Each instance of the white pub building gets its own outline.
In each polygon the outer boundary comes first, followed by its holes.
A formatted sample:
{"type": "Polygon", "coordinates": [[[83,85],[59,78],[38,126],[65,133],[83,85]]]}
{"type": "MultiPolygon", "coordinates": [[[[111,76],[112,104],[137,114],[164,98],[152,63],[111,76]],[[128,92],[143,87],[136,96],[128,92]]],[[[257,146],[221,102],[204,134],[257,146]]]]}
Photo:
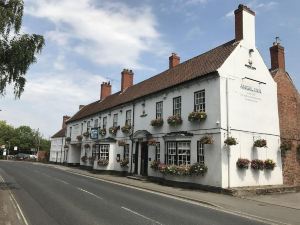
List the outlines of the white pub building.
{"type": "Polygon", "coordinates": [[[101,171],[114,171],[180,182],[184,182],[221,188],[264,185],[278,185],[283,183],[280,144],[280,139],[277,97],[277,87],[255,44],[255,12],[241,4],[235,12],[235,38],[228,42],[200,55],[181,63],[179,57],[173,53],[169,59],[169,69],[133,86],[133,71],[124,69],[121,74],[121,91],[111,94],[111,83],[102,83],[100,99],[82,108],[67,121],[66,141],[67,163],[101,171]]]}

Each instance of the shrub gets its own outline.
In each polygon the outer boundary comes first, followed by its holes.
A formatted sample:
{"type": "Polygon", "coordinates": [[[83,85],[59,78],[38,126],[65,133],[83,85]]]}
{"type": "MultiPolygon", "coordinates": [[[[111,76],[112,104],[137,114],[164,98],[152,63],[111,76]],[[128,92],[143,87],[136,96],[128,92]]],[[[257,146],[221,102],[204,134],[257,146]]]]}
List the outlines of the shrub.
{"type": "Polygon", "coordinates": [[[205,120],[207,118],[207,114],[204,112],[197,112],[193,111],[195,112],[191,112],[188,117],[188,119],[190,122],[199,121],[205,120]]]}
{"type": "Polygon", "coordinates": [[[177,115],[172,115],[174,116],[169,116],[167,120],[168,124],[172,126],[174,126],[182,124],[182,120],[181,116],[177,115]]]}
{"type": "Polygon", "coordinates": [[[254,147],[259,147],[259,148],[263,147],[267,147],[267,141],[264,139],[258,139],[260,140],[256,140],[254,143],[254,147]]]}
{"type": "Polygon", "coordinates": [[[158,170],[159,168],[160,162],[155,160],[153,162],[152,160],[150,167],[154,170],[158,170]]]}
{"type": "Polygon", "coordinates": [[[241,158],[239,158],[236,163],[236,166],[240,169],[247,169],[249,168],[250,160],[241,158]]]}
{"type": "Polygon", "coordinates": [[[264,168],[269,170],[273,170],[276,165],[276,164],[273,160],[269,159],[268,159],[264,161],[264,168]]]}
{"type": "Polygon", "coordinates": [[[83,137],[82,135],[79,135],[76,137],[78,141],[82,141],[83,137]]]}
{"type": "Polygon", "coordinates": [[[233,137],[228,137],[224,142],[225,144],[229,146],[233,145],[237,145],[237,140],[233,137]]]}
{"type": "Polygon", "coordinates": [[[113,135],[116,135],[119,128],[120,127],[110,127],[109,129],[109,133],[113,135]]]}
{"type": "Polygon", "coordinates": [[[212,136],[204,135],[206,136],[204,136],[200,139],[200,143],[203,144],[213,144],[213,140],[212,136]]]}
{"type": "Polygon", "coordinates": [[[128,159],[124,159],[120,161],[120,166],[123,167],[127,167],[129,163],[129,160],[128,159]]]}
{"type": "Polygon", "coordinates": [[[87,160],[87,156],[85,155],[81,157],[81,161],[84,162],[88,161],[87,160]]]}
{"type": "Polygon", "coordinates": [[[161,127],[162,126],[164,122],[162,118],[158,118],[151,121],[151,126],[156,127],[161,127]]]}
{"type": "Polygon", "coordinates": [[[190,173],[191,175],[195,175],[200,176],[198,175],[204,176],[208,169],[206,165],[205,167],[205,164],[201,163],[196,163],[192,165],[190,169],[190,173]]]}
{"type": "Polygon", "coordinates": [[[99,166],[107,166],[109,162],[109,160],[105,159],[99,159],[97,163],[98,163],[99,166]]]}
{"type": "Polygon", "coordinates": [[[102,128],[104,129],[100,129],[99,132],[99,133],[101,136],[105,136],[106,134],[106,129],[102,128]]]}
{"type": "Polygon", "coordinates": [[[256,159],[254,160],[252,160],[251,163],[251,168],[255,170],[263,170],[264,168],[264,161],[256,159]]]}
{"type": "Polygon", "coordinates": [[[130,126],[132,125],[126,125],[122,127],[121,130],[123,133],[129,133],[130,132],[132,127],[130,126]]]}

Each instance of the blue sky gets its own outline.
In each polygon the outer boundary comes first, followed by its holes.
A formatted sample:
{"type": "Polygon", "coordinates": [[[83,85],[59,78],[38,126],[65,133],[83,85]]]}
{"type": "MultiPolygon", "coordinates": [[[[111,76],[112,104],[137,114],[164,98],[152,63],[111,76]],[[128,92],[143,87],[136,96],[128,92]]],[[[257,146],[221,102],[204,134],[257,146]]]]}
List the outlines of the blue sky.
{"type": "Polygon", "coordinates": [[[23,24],[23,32],[43,34],[46,39],[46,45],[41,55],[38,56],[38,62],[31,67],[27,75],[27,82],[24,93],[20,100],[15,100],[10,89],[5,97],[1,99],[1,111],[0,118],[15,126],[28,125],[40,130],[47,138],[60,129],[62,115],[72,115],[77,111],[80,104],[86,104],[99,99],[100,85],[103,81],[111,80],[114,93],[120,89],[120,73],[124,67],[134,70],[134,83],[139,82],[168,68],[168,57],[173,52],[178,53],[182,62],[234,38],[234,23],[233,10],[237,8],[240,3],[246,4],[256,12],[256,44],[267,65],[270,66],[269,48],[272,44],[276,36],[280,37],[282,44],[285,48],[287,70],[293,79],[299,91],[300,88],[300,55],[300,24],[299,15],[300,1],[292,0],[250,0],[246,1],[224,0],[132,0],[125,1],[107,0],[25,0],[25,14],[23,24]]]}

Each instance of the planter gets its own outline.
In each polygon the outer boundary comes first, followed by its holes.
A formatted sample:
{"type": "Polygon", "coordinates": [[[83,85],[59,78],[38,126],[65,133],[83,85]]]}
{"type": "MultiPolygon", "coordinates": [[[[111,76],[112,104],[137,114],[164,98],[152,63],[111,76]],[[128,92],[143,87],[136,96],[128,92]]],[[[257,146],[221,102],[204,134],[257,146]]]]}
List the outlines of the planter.
{"type": "Polygon", "coordinates": [[[130,125],[126,125],[122,127],[121,130],[122,132],[127,134],[130,133],[132,127],[130,125]]]}
{"type": "Polygon", "coordinates": [[[124,159],[120,161],[120,166],[123,167],[127,167],[129,163],[129,160],[128,159],[124,159]]]}
{"type": "Polygon", "coordinates": [[[273,160],[269,159],[268,159],[264,161],[264,168],[268,170],[273,170],[276,165],[276,164],[273,160]]]}
{"type": "Polygon", "coordinates": [[[107,166],[109,162],[108,160],[104,159],[99,159],[97,162],[98,165],[101,166],[107,166]]]}
{"type": "Polygon", "coordinates": [[[225,144],[229,146],[233,145],[237,145],[237,140],[236,139],[232,137],[228,137],[224,142],[225,144]]]}
{"type": "Polygon", "coordinates": [[[200,143],[203,144],[213,144],[213,140],[212,136],[204,135],[206,136],[204,136],[200,139],[200,143]]]}
{"type": "Polygon", "coordinates": [[[260,148],[263,147],[267,147],[267,141],[264,139],[260,139],[255,141],[253,146],[256,147],[260,148]]]}
{"type": "Polygon", "coordinates": [[[236,166],[240,169],[247,169],[249,168],[250,160],[241,158],[239,158],[236,163],[236,166]]]}
{"type": "Polygon", "coordinates": [[[255,170],[263,170],[264,168],[264,161],[256,159],[254,160],[252,160],[251,163],[251,168],[255,170]]]}
{"type": "Polygon", "coordinates": [[[99,131],[99,135],[104,136],[106,135],[106,129],[100,129],[99,131]]]}
{"type": "Polygon", "coordinates": [[[126,141],[124,140],[119,140],[118,143],[119,146],[125,146],[126,145],[126,141]]]}
{"type": "Polygon", "coordinates": [[[110,127],[109,129],[109,133],[113,135],[116,135],[119,128],[120,127],[110,127]]]}
{"type": "Polygon", "coordinates": [[[182,118],[178,115],[172,115],[174,116],[169,116],[167,120],[167,121],[170,126],[176,126],[182,124],[182,118]]]}
{"type": "Polygon", "coordinates": [[[87,160],[87,156],[85,155],[81,157],[81,161],[84,162],[88,161],[87,160]]]}
{"type": "Polygon", "coordinates": [[[151,121],[151,126],[156,127],[161,127],[162,126],[164,122],[162,118],[157,118],[159,119],[155,119],[151,121]]]}
{"type": "Polygon", "coordinates": [[[191,176],[192,175],[193,175],[200,176],[198,175],[204,176],[206,173],[208,169],[206,165],[205,167],[205,164],[201,163],[196,163],[192,165],[190,169],[191,176]]]}
{"type": "Polygon", "coordinates": [[[188,117],[188,119],[190,122],[201,121],[205,120],[207,118],[207,114],[204,112],[191,112],[188,117]]]}
{"type": "MultiPolygon", "coordinates": [[[[199,175],[203,176],[207,171],[207,167],[203,164],[199,163],[196,163],[192,165],[183,165],[179,166],[175,165],[171,165],[159,164],[158,167],[159,172],[160,172],[165,175],[182,176],[199,176],[199,175]]],[[[157,162],[153,162],[153,169],[155,169],[157,165],[157,162]]]]}
{"type": "Polygon", "coordinates": [[[79,142],[81,142],[83,138],[83,136],[81,135],[79,135],[76,137],[79,142]]]}

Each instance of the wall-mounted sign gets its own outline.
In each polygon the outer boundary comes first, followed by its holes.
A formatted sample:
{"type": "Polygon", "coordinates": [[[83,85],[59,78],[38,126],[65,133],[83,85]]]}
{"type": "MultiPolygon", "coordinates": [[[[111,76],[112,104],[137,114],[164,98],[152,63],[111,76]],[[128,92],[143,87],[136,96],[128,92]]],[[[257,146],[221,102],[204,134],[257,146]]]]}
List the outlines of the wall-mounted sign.
{"type": "Polygon", "coordinates": [[[259,102],[261,99],[262,91],[260,86],[255,84],[248,84],[242,83],[240,86],[241,91],[241,95],[245,98],[245,100],[252,102],[259,102]]]}
{"type": "Polygon", "coordinates": [[[90,135],[91,139],[98,139],[98,128],[92,128],[91,131],[90,135]]]}

